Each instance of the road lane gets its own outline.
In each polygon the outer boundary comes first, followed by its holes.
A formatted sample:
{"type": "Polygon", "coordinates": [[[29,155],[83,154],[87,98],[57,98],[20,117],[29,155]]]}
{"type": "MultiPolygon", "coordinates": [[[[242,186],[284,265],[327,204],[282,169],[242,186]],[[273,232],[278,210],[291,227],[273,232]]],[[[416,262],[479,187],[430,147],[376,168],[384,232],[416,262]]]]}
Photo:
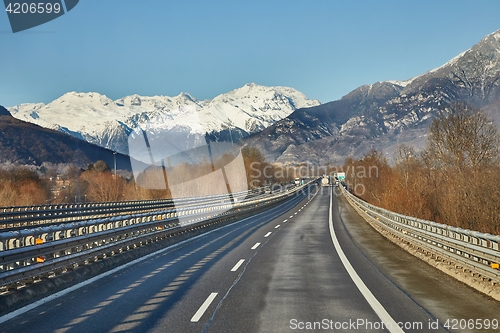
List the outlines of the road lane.
{"type": "Polygon", "coordinates": [[[333,223],[333,198],[330,199],[329,218],[329,227],[331,239],[337,253],[344,267],[352,280],[365,299],[387,329],[392,333],[403,333],[403,325],[395,321],[393,317],[389,314],[385,308],[373,294],[360,277],[345,254],[341,246],[337,237],[333,223]]]}

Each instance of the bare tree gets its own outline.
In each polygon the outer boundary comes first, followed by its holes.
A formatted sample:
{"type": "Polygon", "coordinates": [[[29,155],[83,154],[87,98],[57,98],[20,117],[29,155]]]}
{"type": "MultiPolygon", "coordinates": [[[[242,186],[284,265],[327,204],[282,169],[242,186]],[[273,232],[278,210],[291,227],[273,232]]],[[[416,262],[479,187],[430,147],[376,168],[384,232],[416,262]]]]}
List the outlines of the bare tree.
{"type": "Polygon", "coordinates": [[[123,200],[123,191],[126,183],[124,179],[119,176],[116,180],[111,172],[97,172],[93,170],[84,171],[79,179],[87,184],[85,193],[90,201],[105,202],[118,201],[123,200]]]}
{"type": "Polygon", "coordinates": [[[492,208],[498,208],[498,186],[493,180],[498,169],[499,153],[499,133],[492,121],[480,110],[464,103],[455,103],[437,116],[430,127],[428,145],[423,155],[434,183],[432,203],[437,216],[445,223],[475,230],[490,232],[498,228],[496,224],[497,214],[490,213],[492,208]]]}
{"type": "Polygon", "coordinates": [[[93,170],[99,173],[103,172],[107,172],[111,171],[110,167],[102,160],[99,160],[93,164],[90,164],[88,169],[91,170],[93,170]]]}
{"type": "Polygon", "coordinates": [[[420,162],[418,155],[413,147],[404,144],[400,144],[396,149],[394,153],[394,162],[399,175],[400,181],[402,186],[408,187],[409,182],[412,176],[412,172],[414,172],[415,167],[419,166],[420,162]]]}
{"type": "Polygon", "coordinates": [[[427,148],[425,154],[425,160],[429,166],[437,169],[447,167],[451,167],[462,174],[467,170],[475,172],[484,166],[491,165],[498,162],[499,152],[498,148],[499,140],[498,130],[491,120],[482,112],[478,109],[461,102],[457,102],[436,117],[432,123],[429,130],[429,139],[427,148]]]}

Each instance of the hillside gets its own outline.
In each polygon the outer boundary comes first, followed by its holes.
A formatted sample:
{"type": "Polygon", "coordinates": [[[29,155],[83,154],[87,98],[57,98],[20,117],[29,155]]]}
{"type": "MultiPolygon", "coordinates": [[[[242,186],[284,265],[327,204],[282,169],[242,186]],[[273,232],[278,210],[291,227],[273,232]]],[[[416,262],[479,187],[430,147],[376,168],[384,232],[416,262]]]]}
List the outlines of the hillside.
{"type": "MultiPolygon", "coordinates": [[[[75,138],[69,135],[56,131],[48,129],[16,119],[10,115],[6,109],[0,106],[0,163],[10,163],[36,165],[38,166],[45,162],[56,163],[71,163],[83,168],[86,168],[88,164],[100,160],[104,160],[109,166],[113,166],[114,162],[113,152],[108,150],[75,138]]],[[[117,169],[131,170],[130,160],[128,156],[116,154],[117,169]]]]}

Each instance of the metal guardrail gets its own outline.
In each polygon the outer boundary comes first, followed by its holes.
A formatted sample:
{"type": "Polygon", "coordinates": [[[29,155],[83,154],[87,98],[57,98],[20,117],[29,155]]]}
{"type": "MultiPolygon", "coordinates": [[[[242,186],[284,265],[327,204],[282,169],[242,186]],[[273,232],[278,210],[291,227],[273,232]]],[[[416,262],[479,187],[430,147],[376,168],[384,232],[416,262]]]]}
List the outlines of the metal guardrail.
{"type": "Polygon", "coordinates": [[[301,191],[307,190],[314,182],[312,181],[304,185],[277,193],[260,196],[255,196],[246,201],[222,202],[220,198],[216,200],[202,200],[195,198],[192,202],[181,207],[177,207],[154,212],[110,217],[106,218],[43,226],[21,230],[0,232],[0,286],[15,288],[23,281],[28,281],[38,276],[50,274],[83,263],[112,255],[152,241],[181,234],[190,231],[208,226],[219,221],[249,213],[262,208],[280,203],[287,200],[301,191]],[[180,216],[184,222],[179,224],[180,216]]]}
{"type": "Polygon", "coordinates": [[[468,230],[404,215],[392,212],[370,204],[360,199],[341,187],[344,195],[351,205],[359,212],[368,216],[381,227],[399,238],[409,242],[440,258],[445,258],[450,262],[461,265],[473,272],[489,279],[495,283],[500,283],[500,271],[498,267],[500,260],[500,236],[468,230]]]}
{"type": "MultiPolygon", "coordinates": [[[[179,198],[174,200],[169,199],[116,202],[97,202],[51,205],[26,206],[0,207],[0,230],[4,229],[9,230],[18,230],[26,227],[77,221],[130,214],[142,213],[175,208],[174,206],[196,205],[202,202],[216,202],[222,198],[227,197],[226,195],[215,195],[210,197],[188,198],[179,198]]],[[[233,197],[238,200],[243,200],[250,193],[244,192],[233,193],[233,197]]],[[[256,195],[260,189],[250,191],[251,195],[256,195]]]]}

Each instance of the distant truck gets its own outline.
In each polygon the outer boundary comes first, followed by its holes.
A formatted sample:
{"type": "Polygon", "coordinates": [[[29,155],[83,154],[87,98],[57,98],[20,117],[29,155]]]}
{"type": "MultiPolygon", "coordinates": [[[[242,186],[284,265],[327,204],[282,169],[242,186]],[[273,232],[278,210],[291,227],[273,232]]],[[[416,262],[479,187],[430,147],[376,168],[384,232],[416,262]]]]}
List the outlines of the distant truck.
{"type": "Polygon", "coordinates": [[[321,185],[324,186],[330,186],[330,177],[326,176],[323,176],[321,180],[321,185]]]}
{"type": "Polygon", "coordinates": [[[301,179],[299,178],[295,178],[295,185],[300,185],[301,183],[301,179]]]}
{"type": "Polygon", "coordinates": [[[344,182],[345,180],[345,172],[338,172],[337,175],[337,177],[340,182],[344,182]]]}

